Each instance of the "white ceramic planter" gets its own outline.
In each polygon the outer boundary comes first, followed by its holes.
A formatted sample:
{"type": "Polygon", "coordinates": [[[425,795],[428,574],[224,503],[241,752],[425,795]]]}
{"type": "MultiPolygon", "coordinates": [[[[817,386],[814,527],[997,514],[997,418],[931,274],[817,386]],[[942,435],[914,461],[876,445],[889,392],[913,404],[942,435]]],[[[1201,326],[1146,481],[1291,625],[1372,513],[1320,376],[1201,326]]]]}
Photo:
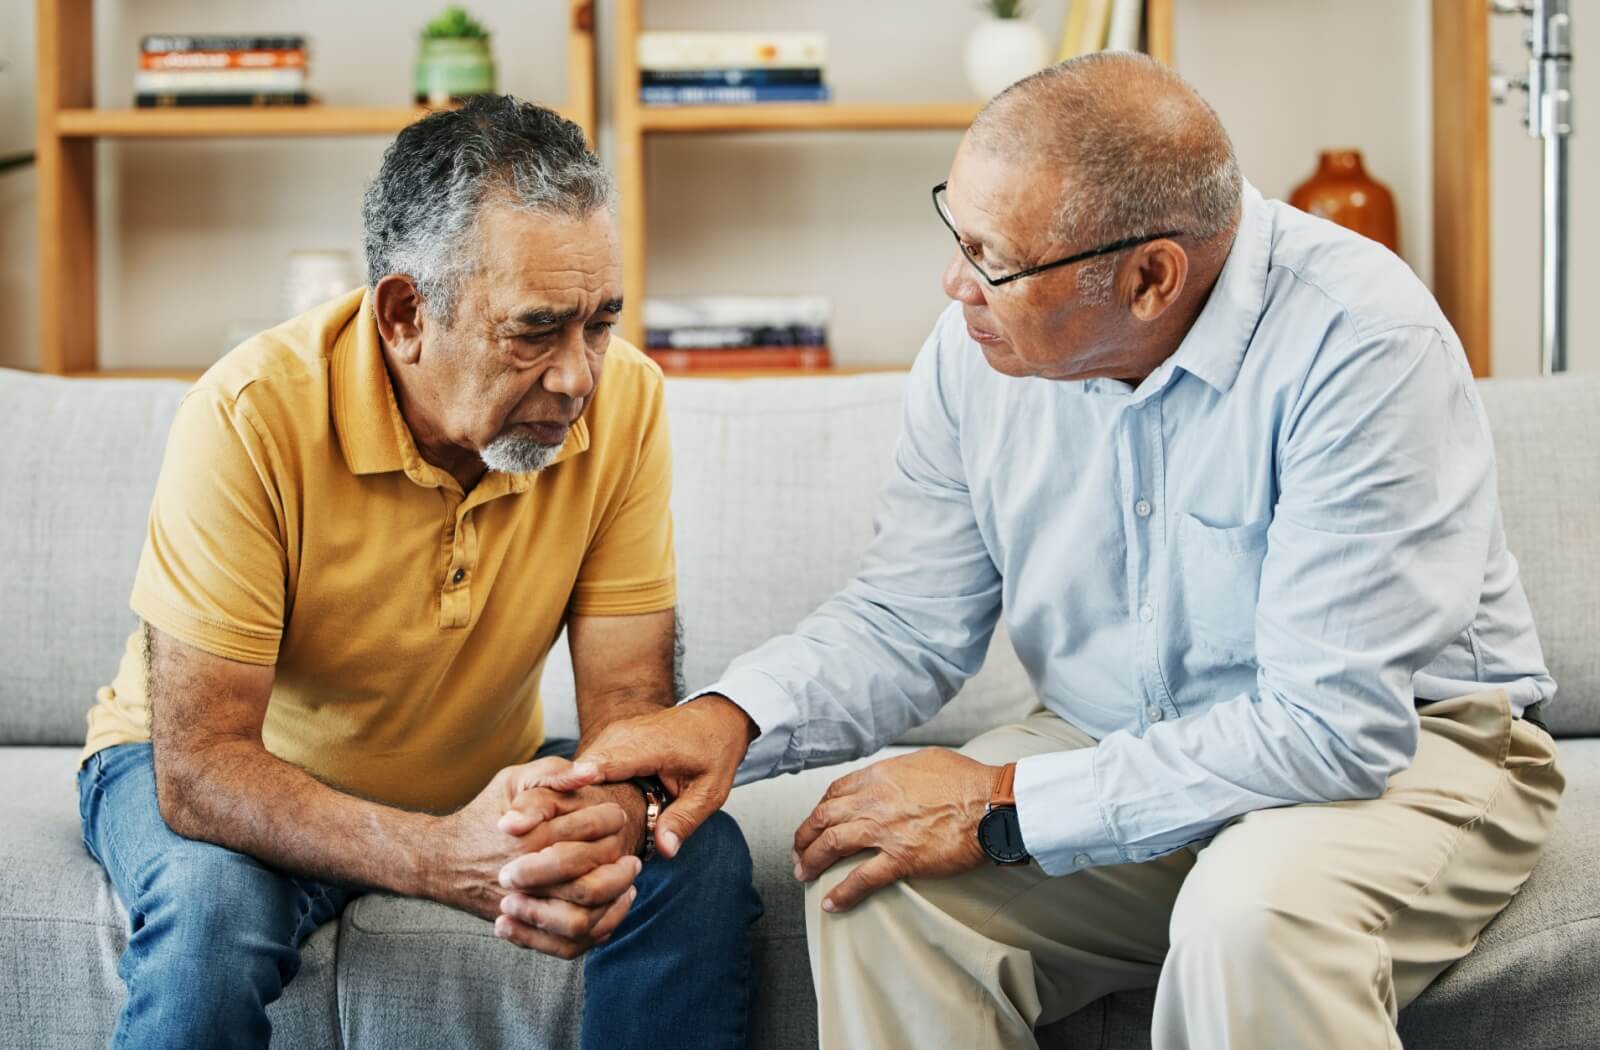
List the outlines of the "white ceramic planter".
{"type": "Polygon", "coordinates": [[[965,50],[965,66],[969,83],[978,96],[988,99],[1013,83],[1045,67],[1049,60],[1049,42],[1042,32],[1030,23],[1015,19],[991,19],[979,25],[968,39],[965,50]]]}

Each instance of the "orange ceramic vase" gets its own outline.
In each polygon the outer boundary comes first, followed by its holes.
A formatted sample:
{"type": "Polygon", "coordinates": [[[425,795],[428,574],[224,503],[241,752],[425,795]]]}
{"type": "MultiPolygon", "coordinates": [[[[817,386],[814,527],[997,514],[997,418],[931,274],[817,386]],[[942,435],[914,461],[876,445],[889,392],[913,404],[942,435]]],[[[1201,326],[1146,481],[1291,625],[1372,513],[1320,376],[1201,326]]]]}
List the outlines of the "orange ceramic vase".
{"type": "Polygon", "coordinates": [[[1289,202],[1297,208],[1327,219],[1383,244],[1398,254],[1399,242],[1396,208],[1393,195],[1389,189],[1369,176],[1364,167],[1360,150],[1322,150],[1317,172],[1293,191],[1289,202]]]}

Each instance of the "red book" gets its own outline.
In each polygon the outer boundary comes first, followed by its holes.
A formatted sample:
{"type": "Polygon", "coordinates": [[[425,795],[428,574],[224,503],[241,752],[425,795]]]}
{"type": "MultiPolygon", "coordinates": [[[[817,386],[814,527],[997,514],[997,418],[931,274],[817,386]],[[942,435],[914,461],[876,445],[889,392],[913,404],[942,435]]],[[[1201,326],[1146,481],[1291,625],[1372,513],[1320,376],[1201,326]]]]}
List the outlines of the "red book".
{"type": "Polygon", "coordinates": [[[255,50],[147,52],[140,55],[140,69],[148,71],[224,70],[241,69],[304,69],[307,63],[307,55],[305,49],[261,49],[255,50]]]}
{"type": "Polygon", "coordinates": [[[650,349],[645,352],[667,372],[783,370],[824,370],[832,367],[828,347],[753,347],[732,349],[650,349]]]}

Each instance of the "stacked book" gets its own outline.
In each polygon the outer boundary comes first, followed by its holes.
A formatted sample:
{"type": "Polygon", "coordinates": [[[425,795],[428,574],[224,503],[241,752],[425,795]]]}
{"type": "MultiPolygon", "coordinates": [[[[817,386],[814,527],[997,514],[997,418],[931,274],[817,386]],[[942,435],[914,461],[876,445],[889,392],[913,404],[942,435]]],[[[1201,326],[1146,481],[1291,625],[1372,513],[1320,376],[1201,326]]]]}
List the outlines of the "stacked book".
{"type": "Polygon", "coordinates": [[[811,33],[675,32],[646,32],[639,35],[637,44],[641,99],[647,105],[671,106],[829,101],[831,92],[822,79],[827,47],[823,35],[811,33]]]}
{"type": "Polygon", "coordinates": [[[307,39],[297,35],[155,35],[142,38],[139,70],[135,77],[135,106],[142,107],[270,105],[306,105],[312,101],[307,89],[307,39]]]}
{"type": "Polygon", "coordinates": [[[645,302],[646,353],[668,371],[795,369],[827,369],[831,364],[826,336],[832,308],[826,299],[803,297],[706,297],[689,299],[655,299],[645,302]]]}

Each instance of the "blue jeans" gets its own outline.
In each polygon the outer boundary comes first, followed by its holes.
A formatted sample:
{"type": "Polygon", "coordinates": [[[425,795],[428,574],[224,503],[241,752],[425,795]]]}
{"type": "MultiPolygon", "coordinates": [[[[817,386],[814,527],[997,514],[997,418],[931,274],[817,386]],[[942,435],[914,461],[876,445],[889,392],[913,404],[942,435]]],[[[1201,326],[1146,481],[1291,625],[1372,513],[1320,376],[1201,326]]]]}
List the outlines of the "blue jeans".
{"type": "MultiPolygon", "coordinates": [[[[272,1030],[265,1011],[299,970],[299,946],[318,926],[334,918],[361,890],[297,878],[223,847],[181,837],[169,829],[158,810],[151,745],[129,743],[93,755],[78,776],[84,843],[106,871],[130,915],[130,940],[117,969],[129,992],[110,1044],[115,1048],[268,1047],[272,1030]]],[[[720,812],[687,842],[677,860],[650,862],[636,880],[639,894],[625,921],[608,943],[586,955],[583,1045],[587,1048],[744,1047],[754,989],[748,928],[761,913],[746,845],[735,821],[720,812]]]]}

